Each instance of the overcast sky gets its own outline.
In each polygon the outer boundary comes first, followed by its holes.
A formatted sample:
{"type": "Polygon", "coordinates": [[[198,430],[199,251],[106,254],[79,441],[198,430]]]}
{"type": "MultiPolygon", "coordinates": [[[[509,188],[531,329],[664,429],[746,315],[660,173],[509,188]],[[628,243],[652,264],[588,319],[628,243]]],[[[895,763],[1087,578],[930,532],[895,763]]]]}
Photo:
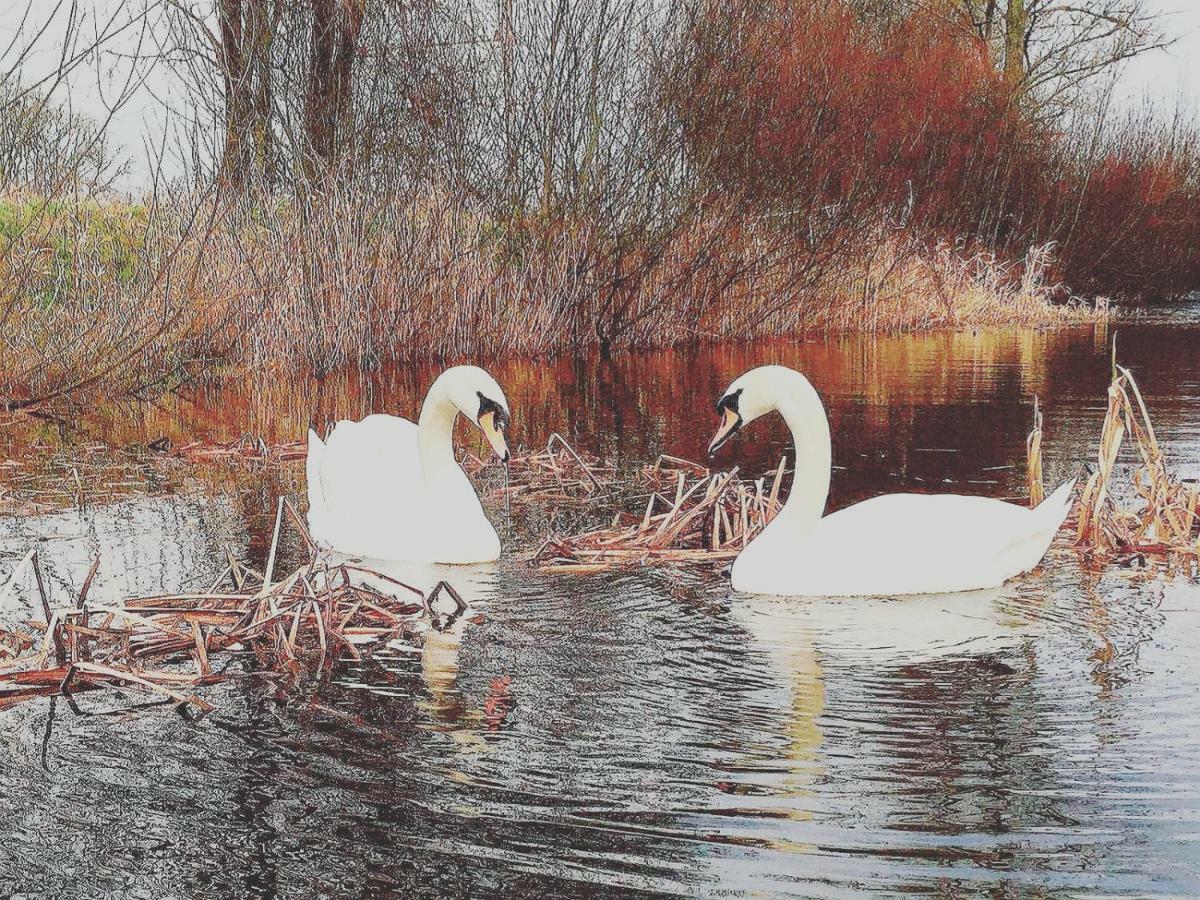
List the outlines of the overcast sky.
{"type": "MultiPolygon", "coordinates": [[[[1171,48],[1138,57],[1126,65],[1118,85],[1117,102],[1128,109],[1148,100],[1164,113],[1172,112],[1179,103],[1200,115],[1200,0],[1146,0],[1148,6],[1160,15],[1162,31],[1177,41],[1171,48]]],[[[144,87],[114,116],[109,132],[130,160],[130,175],[120,187],[136,191],[145,185],[149,169],[147,146],[161,141],[167,119],[166,107],[174,93],[169,73],[161,67],[150,72],[144,87]]],[[[106,113],[105,107],[115,89],[100,90],[96,70],[76,72],[69,97],[75,109],[102,119],[106,113]]],[[[54,39],[61,43],[62,25],[51,26],[37,56],[21,69],[27,80],[32,68],[52,69],[59,59],[54,39]]],[[[0,54],[4,51],[27,5],[27,0],[0,0],[0,54]]],[[[97,20],[104,21],[110,14],[135,5],[117,0],[80,0],[81,7],[92,12],[97,20]]],[[[54,5],[51,0],[36,0],[34,18],[44,21],[54,5]]],[[[129,69],[120,57],[111,57],[106,71],[129,69]]],[[[178,164],[167,164],[168,175],[178,170],[178,164]]],[[[0,73],[12,65],[8,58],[0,66],[0,73]]],[[[127,33],[130,43],[136,38],[136,32],[127,33]]]]}
{"type": "Polygon", "coordinates": [[[1176,42],[1171,48],[1134,59],[1126,67],[1120,83],[1123,102],[1139,102],[1144,96],[1172,105],[1177,97],[1181,98],[1194,110],[1200,112],[1200,0],[1147,0],[1147,5],[1161,14],[1163,31],[1170,37],[1176,38],[1176,42]]]}

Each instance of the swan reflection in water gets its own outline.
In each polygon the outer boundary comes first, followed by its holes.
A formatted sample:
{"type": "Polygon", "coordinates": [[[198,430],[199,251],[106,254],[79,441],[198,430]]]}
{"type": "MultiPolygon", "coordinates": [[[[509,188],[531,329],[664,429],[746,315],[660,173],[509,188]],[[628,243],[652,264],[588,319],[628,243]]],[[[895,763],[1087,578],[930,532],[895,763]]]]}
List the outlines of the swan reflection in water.
{"type": "MultiPolygon", "coordinates": [[[[432,605],[432,618],[422,623],[419,643],[394,642],[387,648],[395,654],[417,654],[420,659],[420,677],[426,691],[414,701],[424,720],[419,725],[448,735],[465,749],[484,750],[490,745],[485,736],[499,728],[512,704],[509,680],[503,675],[493,679],[482,703],[476,703],[464,693],[459,684],[461,646],[465,635],[476,626],[500,592],[498,567],[492,562],[464,566],[430,563],[353,558],[330,554],[331,565],[352,559],[366,571],[351,572],[354,581],[407,601],[413,598],[392,582],[398,581],[419,589],[428,597],[438,582],[451,584],[463,601],[461,605],[447,591],[439,591],[432,605]]],[[[380,689],[383,685],[360,683],[354,686],[370,691],[380,689]]],[[[386,655],[380,655],[376,660],[387,667],[386,655]]]]}
{"type": "MultiPolygon", "coordinates": [[[[843,764],[827,730],[845,731],[845,717],[866,717],[884,728],[873,737],[871,728],[857,730],[854,755],[887,758],[871,749],[871,743],[910,726],[884,682],[902,680],[917,671],[955,664],[974,665],[1024,653],[1043,625],[1017,602],[1027,586],[1017,583],[991,590],[900,598],[800,598],[734,593],[730,602],[730,617],[749,635],[753,648],[761,654],[775,678],[774,694],[766,703],[787,718],[778,730],[788,743],[780,750],[787,770],[781,778],[775,765],[765,768],[761,776],[738,775],[740,783],[725,786],[726,793],[753,793],[776,814],[797,822],[812,819],[817,811],[818,784],[829,776],[828,767],[843,764]],[[769,783],[745,785],[748,776],[769,783]]],[[[798,842],[781,841],[793,850],[804,849],[798,842]]],[[[740,798],[736,805],[745,807],[747,798],[740,798]]]]}

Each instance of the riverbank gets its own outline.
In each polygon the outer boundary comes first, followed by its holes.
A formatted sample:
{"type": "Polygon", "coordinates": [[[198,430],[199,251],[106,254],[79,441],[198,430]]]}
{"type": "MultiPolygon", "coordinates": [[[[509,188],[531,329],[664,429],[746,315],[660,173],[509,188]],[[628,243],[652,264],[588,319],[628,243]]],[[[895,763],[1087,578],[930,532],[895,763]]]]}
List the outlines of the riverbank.
{"type": "Polygon", "coordinates": [[[147,396],[219,370],[234,379],[252,370],[322,374],[348,367],[371,369],[393,362],[546,358],[557,354],[860,331],[882,333],[997,324],[1048,324],[1106,317],[1107,301],[1082,301],[1055,280],[1052,247],[1032,247],[1023,259],[1006,259],[883,223],[862,234],[824,236],[819,251],[807,236],[728,210],[707,211],[659,233],[641,226],[636,237],[577,221],[499,223],[461,199],[430,193],[415,201],[371,205],[341,194],[295,203],[227,204],[178,200],[156,206],[118,202],[46,202],[34,197],[11,197],[0,205],[0,298],[4,311],[2,393],[11,409],[99,397],[147,396]]]}

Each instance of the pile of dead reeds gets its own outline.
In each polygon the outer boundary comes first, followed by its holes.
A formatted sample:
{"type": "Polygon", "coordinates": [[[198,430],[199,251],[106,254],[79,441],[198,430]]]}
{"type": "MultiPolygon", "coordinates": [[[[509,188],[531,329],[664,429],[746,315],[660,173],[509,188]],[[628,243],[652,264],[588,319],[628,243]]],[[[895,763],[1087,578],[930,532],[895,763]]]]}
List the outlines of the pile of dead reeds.
{"type": "Polygon", "coordinates": [[[1169,471],[1141,393],[1129,369],[1114,364],[1113,380],[1108,390],[1108,406],[1101,432],[1096,469],[1090,476],[1078,504],[1077,543],[1099,554],[1126,552],[1156,553],[1177,552],[1200,554],[1200,484],[1182,482],[1169,471]],[[1140,463],[1132,470],[1131,487],[1135,506],[1113,492],[1119,454],[1126,436],[1130,438],[1140,463]]]}
{"type": "Polygon", "coordinates": [[[782,507],[780,493],[786,460],[782,460],[768,483],[764,477],[752,482],[738,478],[738,469],[716,474],[700,464],[670,456],[662,456],[642,471],[643,482],[651,489],[641,514],[618,511],[609,525],[565,537],[553,536],[545,540],[531,558],[542,570],[560,572],[597,572],[615,567],[654,563],[690,564],[719,562],[733,558],[770,522],[782,507]]]}
{"type": "Polygon", "coordinates": [[[611,494],[617,474],[614,462],[578,451],[558,433],[552,433],[543,450],[518,450],[512,454],[508,463],[503,464],[493,456],[464,452],[460,461],[465,471],[478,486],[484,499],[510,506],[541,504],[570,504],[593,503],[611,494]]]}
{"type": "Polygon", "coordinates": [[[329,565],[316,553],[302,521],[290,503],[281,499],[265,574],[260,574],[230,555],[223,572],[205,591],[128,599],[118,605],[89,603],[87,594],[101,561],[97,558],[74,604],[52,610],[37,550],[30,552],[12,573],[9,584],[28,566],[32,569],[45,619],[26,623],[26,630],[0,631],[0,708],[38,696],[73,693],[123,685],[142,689],[204,714],[213,706],[192,691],[234,677],[227,665],[216,669],[214,656],[238,650],[258,661],[247,671],[286,683],[295,681],[309,668],[319,669],[344,656],[360,660],[394,639],[416,640],[428,627],[445,628],[432,604],[443,591],[457,604],[452,620],[467,608],[456,590],[442,581],[429,594],[379,573],[349,564],[329,565]],[[278,581],[273,573],[286,511],[310,549],[308,560],[278,581]],[[364,584],[365,579],[386,585],[386,591],[364,584]]]}

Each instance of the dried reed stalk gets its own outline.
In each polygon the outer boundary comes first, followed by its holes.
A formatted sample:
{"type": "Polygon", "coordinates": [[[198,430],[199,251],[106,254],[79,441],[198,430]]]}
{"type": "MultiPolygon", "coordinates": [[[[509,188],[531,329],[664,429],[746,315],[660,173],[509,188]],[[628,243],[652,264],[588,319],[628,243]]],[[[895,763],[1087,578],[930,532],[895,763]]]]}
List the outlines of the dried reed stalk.
{"type": "Polygon", "coordinates": [[[177,447],[172,446],[169,439],[161,438],[150,445],[151,449],[167,453],[171,456],[199,462],[238,459],[254,459],[281,462],[304,459],[307,455],[307,443],[303,441],[286,442],[268,445],[262,438],[244,434],[238,439],[222,443],[191,442],[177,447]]]}
{"type": "Polygon", "coordinates": [[[1196,484],[1184,484],[1169,472],[1141,393],[1130,371],[1114,363],[1114,376],[1108,391],[1108,405],[1100,436],[1096,469],[1089,478],[1079,502],[1076,542],[1100,554],[1119,552],[1174,552],[1200,553],[1200,490],[1196,484]],[[1137,508],[1119,503],[1112,491],[1119,455],[1126,436],[1130,437],[1140,463],[1131,474],[1132,493],[1143,502],[1137,508]]]}
{"type": "Polygon", "coordinates": [[[1036,396],[1034,402],[1034,422],[1033,427],[1027,439],[1027,481],[1031,508],[1040,504],[1045,498],[1042,452],[1043,419],[1036,396]]]}

